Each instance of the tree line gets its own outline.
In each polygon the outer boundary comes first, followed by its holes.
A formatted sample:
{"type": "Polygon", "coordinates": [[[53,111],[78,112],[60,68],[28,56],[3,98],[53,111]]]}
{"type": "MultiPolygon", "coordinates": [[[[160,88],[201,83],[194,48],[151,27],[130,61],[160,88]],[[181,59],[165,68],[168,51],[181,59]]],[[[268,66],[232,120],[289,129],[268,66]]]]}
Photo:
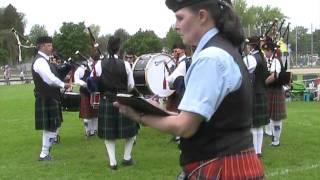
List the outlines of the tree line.
{"type": "MultiPolygon", "coordinates": [[[[174,43],[183,41],[175,30],[173,25],[167,32],[166,37],[162,38],[158,37],[152,30],[144,30],[140,29],[135,34],[131,35],[124,29],[120,28],[113,33],[107,34],[100,34],[100,26],[92,24],[90,27],[100,46],[101,51],[105,52],[108,39],[111,35],[118,36],[121,40],[122,48],[122,52],[132,49],[138,56],[142,54],[165,51],[170,52],[174,43]]],[[[18,53],[17,42],[11,30],[13,28],[22,34],[28,39],[30,44],[34,44],[38,36],[49,35],[44,25],[35,24],[31,28],[29,34],[25,34],[26,18],[24,14],[16,9],[13,5],[10,4],[6,7],[0,7],[0,65],[8,64],[13,65],[18,64],[18,53]]],[[[63,60],[72,57],[77,60],[79,58],[75,54],[76,50],[88,55],[90,50],[89,35],[84,21],[79,23],[67,22],[63,22],[58,31],[54,32],[53,39],[55,49],[63,60]]],[[[235,11],[240,15],[246,36],[257,35],[261,35],[270,25],[274,18],[283,19],[287,18],[278,8],[254,6],[248,7],[245,0],[238,0],[234,2],[235,11]]],[[[294,48],[298,38],[299,45],[296,51],[301,54],[311,53],[311,37],[314,39],[313,43],[314,53],[320,54],[320,29],[308,34],[308,28],[298,26],[290,29],[289,44],[294,48]]],[[[35,52],[31,49],[22,48],[22,57],[23,61],[30,60],[35,52]]],[[[28,43],[21,40],[21,43],[28,43]]],[[[290,48],[294,51],[296,49],[290,48]]]]}

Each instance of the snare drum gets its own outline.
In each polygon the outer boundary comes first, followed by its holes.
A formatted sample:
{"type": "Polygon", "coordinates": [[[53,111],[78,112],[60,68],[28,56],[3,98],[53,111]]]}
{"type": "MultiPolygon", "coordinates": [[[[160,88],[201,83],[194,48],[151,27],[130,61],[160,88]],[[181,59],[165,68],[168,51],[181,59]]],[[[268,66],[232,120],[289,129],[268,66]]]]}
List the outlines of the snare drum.
{"type": "Polygon", "coordinates": [[[80,107],[80,94],[75,92],[65,92],[62,97],[61,106],[62,104],[63,111],[79,111],[80,107]]]}
{"type": "Polygon", "coordinates": [[[93,109],[97,109],[99,108],[100,100],[100,92],[93,92],[91,93],[90,94],[90,105],[91,105],[93,109]]]}
{"type": "Polygon", "coordinates": [[[165,67],[165,63],[170,69],[174,68],[175,64],[173,60],[169,55],[161,53],[155,53],[153,54],[146,54],[139,57],[135,62],[133,66],[133,73],[136,89],[137,87],[138,91],[144,95],[157,95],[160,97],[167,97],[171,95],[174,91],[169,89],[168,81],[167,83],[166,78],[170,74],[165,67]]]}

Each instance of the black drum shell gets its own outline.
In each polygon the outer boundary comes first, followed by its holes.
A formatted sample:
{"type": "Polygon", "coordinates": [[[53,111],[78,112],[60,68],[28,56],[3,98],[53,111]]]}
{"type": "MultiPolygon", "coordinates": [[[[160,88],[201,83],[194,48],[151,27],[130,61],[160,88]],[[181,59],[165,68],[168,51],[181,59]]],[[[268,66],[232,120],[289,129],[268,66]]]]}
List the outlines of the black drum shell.
{"type": "Polygon", "coordinates": [[[72,112],[79,111],[80,109],[80,94],[78,93],[71,92],[67,92],[62,95],[61,106],[62,104],[62,110],[64,111],[68,111],[72,112]]]}

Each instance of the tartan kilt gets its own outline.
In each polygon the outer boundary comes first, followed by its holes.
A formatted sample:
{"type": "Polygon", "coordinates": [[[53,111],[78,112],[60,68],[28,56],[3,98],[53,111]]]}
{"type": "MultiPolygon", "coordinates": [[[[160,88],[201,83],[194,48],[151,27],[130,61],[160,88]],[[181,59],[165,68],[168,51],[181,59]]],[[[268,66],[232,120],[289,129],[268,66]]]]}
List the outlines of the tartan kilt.
{"type": "Polygon", "coordinates": [[[103,139],[111,140],[115,139],[128,138],[132,137],[136,135],[138,131],[138,127],[136,122],[132,121],[120,114],[118,108],[117,108],[113,106],[113,102],[116,101],[114,97],[104,97],[100,99],[99,111],[98,116],[98,136],[103,139]]]}
{"type": "Polygon", "coordinates": [[[90,103],[90,96],[86,96],[85,94],[80,92],[80,108],[79,117],[85,119],[94,118],[98,116],[98,109],[93,109],[93,108],[90,103]]]}
{"type": "Polygon", "coordinates": [[[53,98],[50,98],[44,99],[40,97],[37,97],[35,101],[35,129],[38,130],[45,130],[53,132],[59,127],[60,127],[63,120],[62,117],[62,113],[61,102],[53,98]]]}
{"type": "Polygon", "coordinates": [[[227,156],[214,158],[216,159],[197,162],[191,163],[184,166],[183,168],[186,175],[190,174],[189,180],[199,180],[197,179],[205,180],[209,180],[216,179],[223,180],[244,179],[257,180],[264,179],[264,173],[263,166],[261,162],[255,153],[254,149],[250,148],[250,149],[243,151],[239,153],[227,156]],[[189,173],[194,172],[191,174],[189,173]]]}
{"type": "Polygon", "coordinates": [[[275,121],[279,121],[285,119],[287,116],[286,111],[285,98],[285,94],[283,89],[281,88],[282,89],[269,88],[267,92],[268,102],[268,112],[269,118],[275,121]]]}
{"type": "Polygon", "coordinates": [[[267,95],[264,93],[260,94],[255,94],[254,98],[253,107],[253,127],[260,127],[269,123],[269,119],[267,111],[268,110],[267,103],[267,95]]]}

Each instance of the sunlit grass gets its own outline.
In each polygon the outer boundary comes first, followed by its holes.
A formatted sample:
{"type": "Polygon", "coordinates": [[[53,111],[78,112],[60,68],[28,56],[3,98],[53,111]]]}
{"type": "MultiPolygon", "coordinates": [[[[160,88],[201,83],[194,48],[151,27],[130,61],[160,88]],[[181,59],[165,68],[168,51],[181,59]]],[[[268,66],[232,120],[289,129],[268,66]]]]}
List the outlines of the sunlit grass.
{"type": "MultiPolygon", "coordinates": [[[[70,112],[64,112],[64,121],[61,131],[61,143],[53,147],[52,153],[54,160],[50,162],[37,162],[41,146],[41,131],[34,130],[34,108],[33,85],[0,86],[0,130],[0,179],[83,179],[111,179],[120,180],[124,179],[137,180],[165,180],[174,179],[180,170],[178,163],[179,155],[179,151],[176,144],[169,142],[171,136],[143,126],[139,133],[137,143],[134,147],[133,152],[133,157],[136,162],[135,166],[129,167],[119,166],[118,171],[113,171],[109,170],[106,152],[103,141],[96,137],[89,139],[85,139],[82,122],[78,117],[78,113],[70,112]]],[[[263,161],[267,177],[267,179],[320,179],[320,158],[319,154],[320,146],[320,103],[314,102],[293,102],[288,104],[288,119],[284,121],[283,131],[281,139],[281,146],[277,148],[273,148],[269,147],[270,139],[266,136],[263,151],[263,161]]],[[[117,159],[120,164],[123,154],[124,141],[120,140],[116,145],[117,159]]]]}

